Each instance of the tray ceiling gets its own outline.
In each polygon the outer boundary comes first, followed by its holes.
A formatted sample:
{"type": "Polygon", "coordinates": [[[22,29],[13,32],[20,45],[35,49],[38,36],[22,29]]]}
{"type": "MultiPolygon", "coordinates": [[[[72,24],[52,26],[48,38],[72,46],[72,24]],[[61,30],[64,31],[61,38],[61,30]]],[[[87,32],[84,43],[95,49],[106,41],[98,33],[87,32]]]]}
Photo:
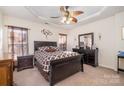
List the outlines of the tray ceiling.
{"type": "Polygon", "coordinates": [[[7,15],[19,18],[28,20],[40,23],[47,23],[57,27],[61,27],[67,29],[71,29],[80,25],[81,25],[95,21],[100,19],[104,19],[103,18],[111,16],[119,12],[120,12],[124,11],[124,7],[120,6],[109,6],[111,7],[105,6],[71,6],[70,5],[69,10],[75,11],[73,10],[79,10],[84,12],[84,14],[82,14],[75,18],[79,19],[78,20],[78,23],[74,24],[65,24],[61,23],[61,21],[62,17],[63,17],[61,12],[60,11],[60,7],[58,6],[1,6],[0,9],[5,15],[7,15]],[[53,17],[58,17],[59,15],[59,18],[50,18],[53,17]]]}

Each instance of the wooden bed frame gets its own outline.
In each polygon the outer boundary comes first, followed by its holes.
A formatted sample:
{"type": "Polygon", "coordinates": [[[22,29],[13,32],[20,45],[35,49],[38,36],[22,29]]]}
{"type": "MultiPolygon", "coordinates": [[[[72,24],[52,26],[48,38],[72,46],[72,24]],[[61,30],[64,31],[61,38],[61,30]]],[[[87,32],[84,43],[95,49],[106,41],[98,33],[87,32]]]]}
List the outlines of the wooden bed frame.
{"type": "MultiPolygon", "coordinates": [[[[82,71],[83,73],[83,63],[81,61],[81,55],[77,55],[79,56],[75,56],[61,59],[57,60],[51,61],[50,66],[50,72],[48,73],[42,70],[42,67],[36,59],[34,57],[34,63],[40,72],[47,81],[49,81],[49,85],[51,86],[60,81],[72,75],[77,72],[82,71]]],[[[34,41],[34,51],[38,50],[38,47],[47,46],[57,46],[57,43],[56,42],[40,41],[34,41]]]]}

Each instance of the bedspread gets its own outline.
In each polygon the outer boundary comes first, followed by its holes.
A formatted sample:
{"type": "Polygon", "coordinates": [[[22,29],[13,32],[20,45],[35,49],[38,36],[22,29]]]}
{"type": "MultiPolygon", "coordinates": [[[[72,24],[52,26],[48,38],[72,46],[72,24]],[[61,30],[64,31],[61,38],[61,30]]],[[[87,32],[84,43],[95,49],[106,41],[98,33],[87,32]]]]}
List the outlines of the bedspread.
{"type": "Polygon", "coordinates": [[[36,50],[34,56],[38,62],[42,65],[43,69],[43,71],[48,72],[49,72],[50,62],[54,60],[65,58],[79,55],[78,53],[69,51],[62,51],[48,52],[44,52],[46,51],[42,52],[38,50],[37,52],[36,50]]]}

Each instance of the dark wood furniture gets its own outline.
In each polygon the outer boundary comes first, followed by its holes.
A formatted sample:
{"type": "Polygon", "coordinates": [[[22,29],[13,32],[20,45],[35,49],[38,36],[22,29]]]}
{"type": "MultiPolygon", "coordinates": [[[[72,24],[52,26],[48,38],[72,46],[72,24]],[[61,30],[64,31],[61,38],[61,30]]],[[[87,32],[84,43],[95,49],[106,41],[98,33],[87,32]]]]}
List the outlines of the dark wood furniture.
{"type": "Polygon", "coordinates": [[[13,61],[11,57],[9,56],[11,55],[5,54],[0,54],[0,86],[8,86],[13,85],[13,61]]]}
{"type": "Polygon", "coordinates": [[[97,67],[95,66],[98,66],[98,47],[97,49],[94,43],[94,33],[86,33],[84,34],[79,34],[78,37],[78,42],[79,48],[73,48],[72,50],[75,52],[77,52],[81,54],[85,54],[83,55],[84,63],[97,67]]]}
{"type": "Polygon", "coordinates": [[[87,64],[91,65],[95,67],[98,66],[98,48],[94,49],[87,49],[79,48],[81,49],[73,48],[74,53],[75,52],[77,52],[84,55],[82,56],[83,58],[81,59],[83,59],[85,64],[87,64]]]}
{"type": "Polygon", "coordinates": [[[124,69],[119,68],[119,61],[120,63],[119,59],[121,58],[124,58],[124,55],[118,55],[117,58],[117,73],[119,73],[119,71],[124,71],[124,69]]]}
{"type": "MultiPolygon", "coordinates": [[[[50,69],[49,73],[43,71],[42,68],[42,67],[39,62],[35,59],[34,63],[38,68],[38,69],[43,76],[48,82],[49,80],[49,84],[52,85],[53,85],[58,82],[72,75],[77,72],[82,71],[83,71],[83,64],[81,62],[81,56],[79,55],[77,56],[69,57],[67,58],[55,60],[50,62],[50,69]]],[[[57,43],[55,42],[37,41],[34,41],[34,51],[38,50],[38,47],[45,46],[57,46],[57,43]]]]}
{"type": "Polygon", "coordinates": [[[17,59],[17,65],[18,63],[17,67],[17,71],[19,71],[29,68],[33,68],[33,55],[26,55],[24,56],[18,56],[17,59]]]}

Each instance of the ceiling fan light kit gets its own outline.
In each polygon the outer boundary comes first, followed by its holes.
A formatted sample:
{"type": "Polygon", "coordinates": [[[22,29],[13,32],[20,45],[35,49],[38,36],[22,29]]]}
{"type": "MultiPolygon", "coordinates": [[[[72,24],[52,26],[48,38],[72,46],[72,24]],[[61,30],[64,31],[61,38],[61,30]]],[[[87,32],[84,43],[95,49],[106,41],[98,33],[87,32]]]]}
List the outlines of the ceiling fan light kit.
{"type": "Polygon", "coordinates": [[[70,24],[70,22],[72,19],[73,18],[69,18],[63,17],[61,21],[63,23],[70,24]]]}
{"type": "Polygon", "coordinates": [[[66,24],[70,24],[70,23],[69,19],[67,22],[66,20],[66,24]]]}
{"type": "Polygon", "coordinates": [[[72,24],[77,23],[77,19],[73,17],[68,17],[70,18],[63,17],[61,21],[63,23],[68,24],[72,24]]]}
{"type": "Polygon", "coordinates": [[[63,17],[61,21],[63,24],[66,20],[66,17],[63,17]]]}

